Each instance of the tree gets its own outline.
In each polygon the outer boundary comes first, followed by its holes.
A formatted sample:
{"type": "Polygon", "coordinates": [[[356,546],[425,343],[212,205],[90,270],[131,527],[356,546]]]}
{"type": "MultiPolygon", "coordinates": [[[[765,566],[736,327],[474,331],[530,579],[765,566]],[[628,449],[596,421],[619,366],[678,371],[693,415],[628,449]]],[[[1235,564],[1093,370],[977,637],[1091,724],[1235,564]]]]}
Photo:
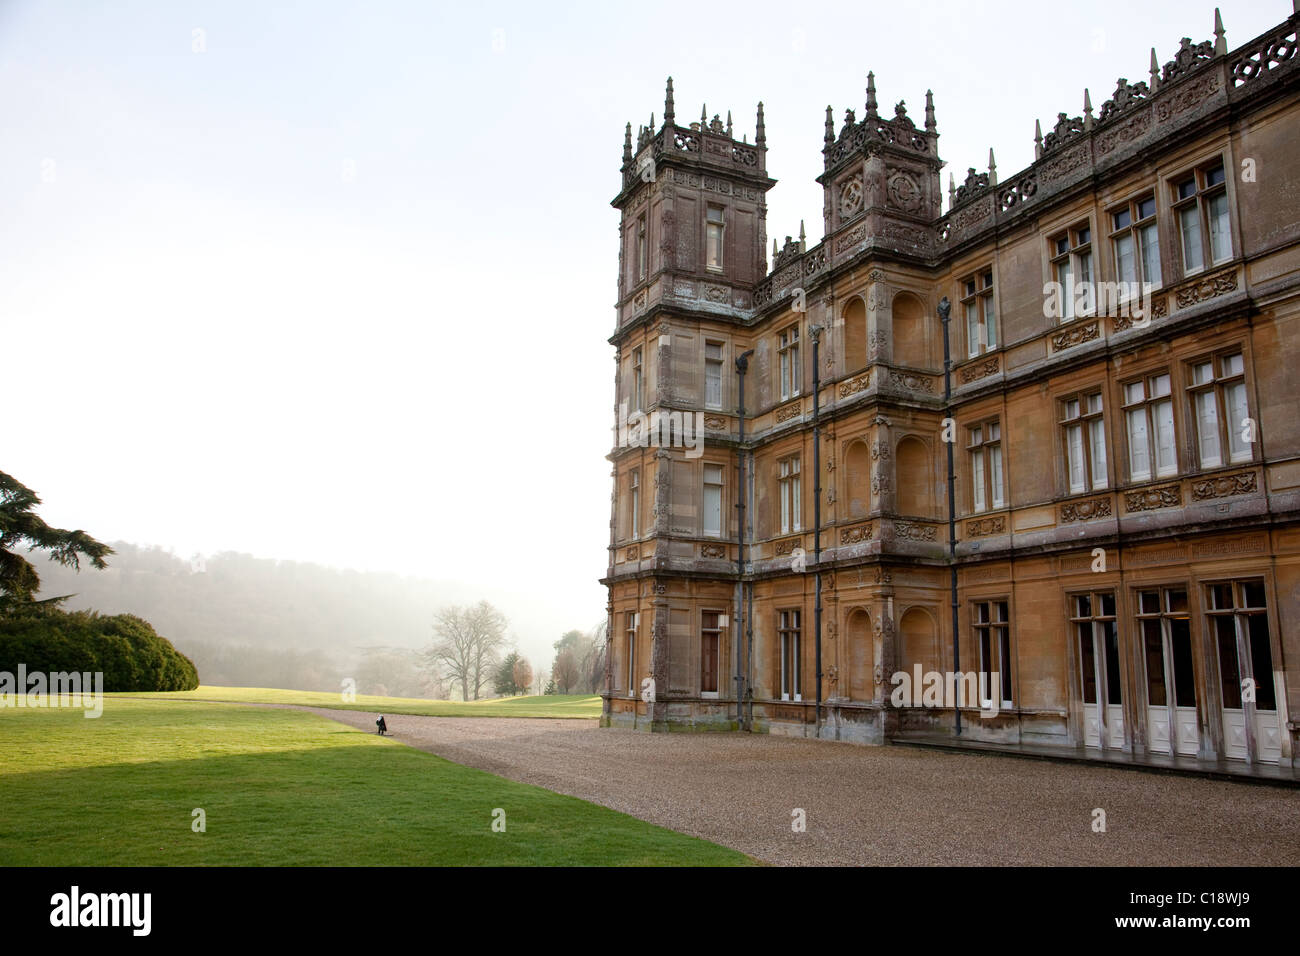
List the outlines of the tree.
{"type": "Polygon", "coordinates": [[[50,560],[80,570],[80,557],[85,556],[95,568],[106,569],[105,557],[114,553],[112,549],[92,538],[83,531],[52,528],[33,511],[42,501],[34,492],[5,473],[0,472],[0,602],[32,602],[40,588],[40,578],[34,566],[12,549],[19,547],[49,551],[50,560]]]}
{"type": "Polygon", "coordinates": [[[501,661],[494,674],[493,683],[495,692],[502,696],[516,696],[527,691],[527,681],[522,684],[517,680],[518,667],[521,663],[527,668],[527,662],[522,659],[517,651],[513,651],[501,661]]]}
{"type": "Polygon", "coordinates": [[[442,669],[453,684],[460,684],[463,700],[478,699],[498,660],[500,650],[505,644],[507,620],[503,614],[484,600],[473,606],[450,606],[439,609],[435,615],[434,630],[436,639],[423,653],[423,663],[430,670],[442,669]]]}
{"type": "Polygon", "coordinates": [[[513,667],[513,680],[519,694],[527,694],[532,680],[532,667],[528,660],[518,655],[513,667]]]}
{"type": "Polygon", "coordinates": [[[560,694],[568,694],[578,687],[581,676],[581,671],[578,657],[573,648],[565,647],[557,653],[552,669],[552,679],[560,694]]]}

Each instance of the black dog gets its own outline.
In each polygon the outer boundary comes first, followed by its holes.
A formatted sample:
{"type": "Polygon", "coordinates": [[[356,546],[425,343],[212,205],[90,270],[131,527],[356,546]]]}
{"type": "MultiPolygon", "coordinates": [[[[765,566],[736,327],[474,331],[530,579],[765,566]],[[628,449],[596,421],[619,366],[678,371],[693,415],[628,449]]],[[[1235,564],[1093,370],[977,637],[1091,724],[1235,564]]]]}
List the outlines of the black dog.
{"type": "Polygon", "coordinates": [[[387,728],[385,720],[383,716],[380,716],[376,721],[379,735],[383,735],[387,732],[387,728]]]}

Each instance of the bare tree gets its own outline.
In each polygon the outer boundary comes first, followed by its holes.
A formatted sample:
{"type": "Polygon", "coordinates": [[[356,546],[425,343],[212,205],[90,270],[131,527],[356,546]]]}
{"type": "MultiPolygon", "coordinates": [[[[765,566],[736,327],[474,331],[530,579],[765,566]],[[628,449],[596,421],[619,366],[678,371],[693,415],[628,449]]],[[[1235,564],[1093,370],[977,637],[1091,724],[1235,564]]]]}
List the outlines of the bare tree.
{"type": "Polygon", "coordinates": [[[580,660],[572,647],[565,646],[557,654],[552,667],[552,677],[555,683],[557,692],[561,694],[569,694],[578,687],[581,676],[580,660]]]}
{"type": "Polygon", "coordinates": [[[606,678],[606,662],[608,621],[602,620],[588,635],[586,648],[582,661],[582,689],[589,693],[599,693],[604,686],[606,678]]]}
{"type": "Polygon", "coordinates": [[[422,653],[426,669],[443,672],[451,683],[461,685],[462,700],[479,699],[483,686],[490,681],[493,666],[497,663],[500,649],[506,645],[505,631],[508,619],[486,601],[480,601],[476,606],[446,606],[435,613],[434,630],[436,640],[422,653]]]}

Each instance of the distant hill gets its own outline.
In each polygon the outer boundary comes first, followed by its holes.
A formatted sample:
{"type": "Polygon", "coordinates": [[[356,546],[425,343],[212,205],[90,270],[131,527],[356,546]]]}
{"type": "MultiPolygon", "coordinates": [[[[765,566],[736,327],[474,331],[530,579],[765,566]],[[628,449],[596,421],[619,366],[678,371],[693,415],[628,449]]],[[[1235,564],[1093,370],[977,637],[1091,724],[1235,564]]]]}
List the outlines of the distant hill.
{"type": "Polygon", "coordinates": [[[340,570],[309,563],[263,559],[232,552],[215,555],[196,565],[160,548],[113,541],[108,570],[84,569],[79,573],[49,561],[40,552],[30,555],[42,579],[41,598],[73,594],[64,606],[69,610],[92,609],[108,614],[130,613],[145,619],[197,664],[203,683],[336,690],[342,676],[356,675],[362,658],[410,661],[409,666],[384,677],[384,692],[420,696],[430,690],[415,672],[412,651],[431,642],[433,614],[438,605],[456,602],[458,595],[429,581],[392,574],[340,570]]]}

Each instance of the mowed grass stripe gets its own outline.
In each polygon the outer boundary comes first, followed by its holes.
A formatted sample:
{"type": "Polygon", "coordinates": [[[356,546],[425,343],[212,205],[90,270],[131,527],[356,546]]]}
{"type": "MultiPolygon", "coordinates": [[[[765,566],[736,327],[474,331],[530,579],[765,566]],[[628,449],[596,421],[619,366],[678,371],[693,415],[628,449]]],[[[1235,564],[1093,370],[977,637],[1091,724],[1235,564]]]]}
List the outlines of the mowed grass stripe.
{"type": "Polygon", "coordinates": [[[172,700],[291,704],[319,707],[422,716],[596,718],[600,717],[601,699],[595,695],[547,695],[500,698],[467,702],[379,696],[357,694],[354,701],[345,702],[341,693],[261,688],[201,686],[192,691],[123,694],[118,696],[172,700]]]}
{"type": "Polygon", "coordinates": [[[743,854],[573,798],[500,778],[301,711],[110,698],[100,719],[85,719],[80,710],[0,708],[0,865],[611,865],[743,865],[753,862],[743,854]],[[193,809],[206,811],[206,834],[191,831],[193,809]],[[493,809],[505,810],[506,831],[491,830],[493,809]]]}

